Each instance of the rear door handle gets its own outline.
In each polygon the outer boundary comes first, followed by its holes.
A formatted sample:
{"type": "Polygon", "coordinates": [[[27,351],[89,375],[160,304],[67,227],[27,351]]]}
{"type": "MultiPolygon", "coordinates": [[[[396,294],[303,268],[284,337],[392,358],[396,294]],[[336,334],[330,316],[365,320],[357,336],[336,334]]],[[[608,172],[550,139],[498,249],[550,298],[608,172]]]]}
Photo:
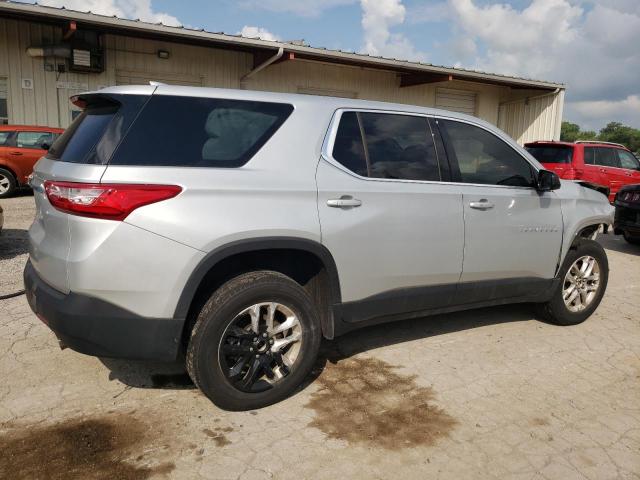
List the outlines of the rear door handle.
{"type": "Polygon", "coordinates": [[[18,156],[22,156],[24,154],[21,152],[17,151],[8,152],[10,153],[10,155],[18,156]]]}
{"type": "Polygon", "coordinates": [[[479,210],[488,210],[494,208],[495,205],[493,203],[489,202],[485,199],[482,199],[478,201],[473,201],[469,203],[470,208],[476,209],[479,210]]]}
{"type": "Polygon", "coordinates": [[[340,208],[347,208],[358,207],[362,205],[362,201],[354,198],[350,196],[343,196],[338,199],[331,199],[327,200],[327,204],[329,207],[340,208]]]}

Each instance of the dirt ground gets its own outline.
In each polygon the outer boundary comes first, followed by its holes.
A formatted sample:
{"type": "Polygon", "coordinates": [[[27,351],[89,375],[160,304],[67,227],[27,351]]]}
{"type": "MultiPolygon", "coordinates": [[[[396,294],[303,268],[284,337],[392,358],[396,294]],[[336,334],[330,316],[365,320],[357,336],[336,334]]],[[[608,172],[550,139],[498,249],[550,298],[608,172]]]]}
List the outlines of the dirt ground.
{"type": "MultiPolygon", "coordinates": [[[[53,334],[31,313],[24,296],[0,301],[0,478],[15,479],[312,479],[437,479],[497,478],[502,479],[640,479],[640,247],[630,247],[619,237],[608,235],[600,238],[608,253],[611,271],[608,291],[597,313],[581,326],[561,328],[536,321],[527,305],[492,308],[383,325],[355,332],[325,345],[315,374],[295,396],[270,408],[242,413],[220,411],[195,389],[179,366],[136,363],[88,357],[69,350],[61,351],[53,334]]],[[[0,239],[0,295],[21,289],[21,272],[27,257],[26,232],[33,216],[33,197],[27,194],[0,202],[5,210],[5,227],[0,239]]]]}

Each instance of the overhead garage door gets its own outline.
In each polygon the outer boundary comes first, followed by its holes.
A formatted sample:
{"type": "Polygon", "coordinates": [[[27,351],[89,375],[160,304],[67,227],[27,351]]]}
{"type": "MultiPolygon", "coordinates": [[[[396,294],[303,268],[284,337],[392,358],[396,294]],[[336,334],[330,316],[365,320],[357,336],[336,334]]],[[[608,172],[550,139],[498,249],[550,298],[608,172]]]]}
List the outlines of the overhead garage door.
{"type": "Polygon", "coordinates": [[[142,72],[118,70],[116,72],[116,85],[148,85],[150,81],[154,81],[173,85],[196,86],[203,86],[203,76],[168,73],[161,73],[155,74],[151,72],[142,72]]]}
{"type": "Polygon", "coordinates": [[[0,77],[0,125],[8,123],[8,83],[6,77],[0,77]]]}
{"type": "Polygon", "coordinates": [[[436,90],[435,107],[438,108],[472,115],[476,114],[477,93],[461,90],[442,88],[437,88],[436,90]]]}

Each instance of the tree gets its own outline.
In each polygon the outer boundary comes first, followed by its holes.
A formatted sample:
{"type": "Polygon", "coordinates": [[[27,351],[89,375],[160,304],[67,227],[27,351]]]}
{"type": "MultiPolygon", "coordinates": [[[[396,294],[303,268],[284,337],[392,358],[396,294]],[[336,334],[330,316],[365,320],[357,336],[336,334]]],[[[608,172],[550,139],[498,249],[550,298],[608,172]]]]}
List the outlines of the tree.
{"type": "Polygon", "coordinates": [[[597,138],[596,132],[592,131],[581,131],[580,126],[574,123],[563,121],[561,127],[561,132],[560,141],[573,142],[577,140],[593,140],[597,138]]]}
{"type": "Polygon", "coordinates": [[[619,122],[610,122],[601,130],[598,139],[604,141],[618,143],[625,145],[626,147],[635,152],[640,151],[640,130],[627,126],[619,122]]]}

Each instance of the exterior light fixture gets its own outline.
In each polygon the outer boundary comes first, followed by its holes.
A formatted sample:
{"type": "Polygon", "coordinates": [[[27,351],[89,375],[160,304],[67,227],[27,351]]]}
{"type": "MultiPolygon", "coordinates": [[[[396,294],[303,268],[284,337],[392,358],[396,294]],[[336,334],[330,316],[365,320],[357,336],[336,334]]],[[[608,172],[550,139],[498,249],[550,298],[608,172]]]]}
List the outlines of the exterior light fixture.
{"type": "Polygon", "coordinates": [[[170,55],[170,52],[166,50],[158,50],[157,53],[158,58],[163,59],[169,59],[170,55]]]}

